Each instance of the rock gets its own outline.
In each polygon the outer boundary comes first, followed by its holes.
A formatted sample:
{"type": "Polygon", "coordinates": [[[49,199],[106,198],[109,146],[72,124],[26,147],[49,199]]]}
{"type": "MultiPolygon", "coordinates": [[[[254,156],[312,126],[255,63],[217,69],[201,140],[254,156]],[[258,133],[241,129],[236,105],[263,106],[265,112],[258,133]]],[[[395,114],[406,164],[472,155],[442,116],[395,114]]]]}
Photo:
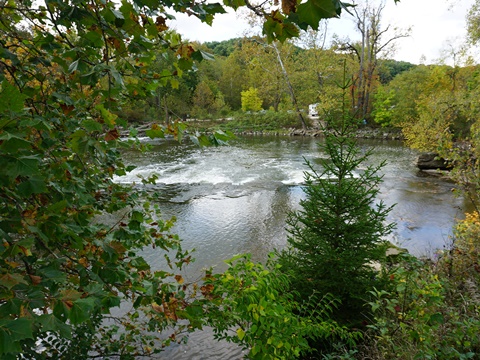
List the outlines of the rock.
{"type": "Polygon", "coordinates": [[[450,167],[447,161],[442,158],[441,159],[437,153],[423,153],[418,156],[417,161],[417,167],[422,170],[448,170],[451,168],[450,167]]]}

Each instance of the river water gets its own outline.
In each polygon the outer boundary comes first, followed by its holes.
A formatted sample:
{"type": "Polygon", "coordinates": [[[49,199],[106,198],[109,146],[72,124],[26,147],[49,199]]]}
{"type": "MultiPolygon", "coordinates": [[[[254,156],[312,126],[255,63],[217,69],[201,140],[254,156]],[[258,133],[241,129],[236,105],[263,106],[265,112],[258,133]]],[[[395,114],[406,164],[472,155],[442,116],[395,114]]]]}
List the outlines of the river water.
{"type": "MultiPolygon", "coordinates": [[[[220,270],[225,268],[223,261],[236,254],[250,252],[255,260],[263,260],[270,250],[282,248],[286,243],[285,218],[289,211],[299,209],[299,200],[305,197],[302,188],[306,159],[315,164],[325,155],[318,150],[319,139],[298,137],[263,137],[240,137],[231,142],[229,146],[200,148],[192,144],[179,144],[172,140],[157,140],[152,142],[152,151],[142,153],[131,151],[125,153],[125,162],[138,166],[135,170],[123,177],[116,178],[117,182],[139,183],[139,176],[147,177],[154,174],[159,177],[151,190],[155,192],[165,218],[176,217],[177,222],[173,230],[182,240],[184,249],[196,249],[195,260],[183,275],[190,280],[197,280],[202,268],[213,266],[220,270]]],[[[456,218],[461,218],[466,206],[465,200],[453,194],[454,184],[446,179],[419,172],[415,166],[416,152],[408,149],[399,141],[361,141],[361,148],[366,150],[374,147],[373,155],[369,159],[369,164],[378,164],[384,160],[388,161],[381,171],[383,177],[379,197],[388,205],[396,204],[387,220],[396,224],[396,228],[389,239],[392,243],[405,248],[411,253],[418,256],[432,256],[436,250],[449,246],[452,227],[456,218]]],[[[208,331],[193,335],[188,344],[169,348],[165,354],[167,359],[242,359],[241,350],[229,344],[212,342],[208,331]]],[[[163,267],[163,254],[150,251],[144,254],[153,267],[163,267]]]]}

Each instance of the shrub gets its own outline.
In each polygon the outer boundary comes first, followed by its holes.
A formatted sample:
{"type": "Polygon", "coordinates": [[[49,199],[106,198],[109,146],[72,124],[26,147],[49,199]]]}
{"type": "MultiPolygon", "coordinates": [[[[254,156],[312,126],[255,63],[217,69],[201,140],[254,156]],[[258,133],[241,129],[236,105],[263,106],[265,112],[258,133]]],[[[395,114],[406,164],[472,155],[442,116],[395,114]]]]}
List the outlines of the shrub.
{"type": "Polygon", "coordinates": [[[262,108],[262,99],[260,98],[258,93],[258,89],[251,87],[249,89],[241,92],[241,96],[242,110],[245,111],[260,111],[262,108]]]}
{"type": "Polygon", "coordinates": [[[292,112],[277,112],[269,110],[267,111],[262,111],[254,113],[244,113],[244,112],[235,114],[234,119],[221,126],[235,131],[272,131],[281,129],[298,128],[302,127],[296,114],[292,112]]]}
{"type": "Polygon", "coordinates": [[[207,303],[207,321],[214,329],[216,339],[224,339],[239,344],[249,351],[248,358],[253,359],[292,359],[311,350],[308,339],[320,339],[324,341],[342,340],[351,345],[361,336],[356,332],[349,332],[330,318],[330,314],[337,302],[328,294],[319,301],[298,303],[288,291],[290,283],[288,277],[280,272],[279,266],[271,255],[266,265],[252,262],[250,255],[239,255],[225,262],[230,266],[224,273],[208,277],[202,291],[211,302],[207,303]]]}
{"type": "Polygon", "coordinates": [[[464,287],[459,289],[458,283],[449,277],[443,270],[443,259],[438,263],[434,263],[429,260],[423,261],[407,254],[401,262],[392,269],[389,277],[391,284],[390,290],[373,290],[374,299],[370,304],[374,316],[373,323],[369,326],[372,331],[372,341],[365,357],[373,357],[380,359],[463,359],[475,358],[480,350],[480,322],[478,318],[479,300],[469,296],[464,287]]]}
{"type": "Polygon", "coordinates": [[[475,211],[466,215],[465,219],[457,223],[454,233],[455,237],[454,247],[451,252],[449,261],[451,262],[451,275],[464,280],[469,279],[475,281],[478,285],[480,278],[480,222],[479,213],[475,211]]]}

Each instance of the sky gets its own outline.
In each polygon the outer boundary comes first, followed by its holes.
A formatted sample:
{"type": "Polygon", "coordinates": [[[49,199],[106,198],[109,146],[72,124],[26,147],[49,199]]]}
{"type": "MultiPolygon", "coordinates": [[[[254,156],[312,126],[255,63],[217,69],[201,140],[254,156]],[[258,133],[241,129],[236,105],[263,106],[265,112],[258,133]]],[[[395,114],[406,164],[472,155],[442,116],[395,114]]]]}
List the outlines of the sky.
{"type": "MultiPolygon", "coordinates": [[[[406,61],[416,64],[423,63],[427,64],[438,63],[443,59],[445,63],[453,65],[453,57],[445,57],[445,50],[458,47],[465,38],[466,32],[466,22],[465,18],[468,10],[475,0],[402,0],[396,4],[391,0],[385,0],[385,7],[382,18],[383,26],[391,25],[403,29],[411,28],[411,37],[399,39],[396,43],[396,51],[392,58],[401,61],[406,61]]],[[[227,40],[233,38],[242,36],[249,27],[241,17],[232,10],[227,14],[219,15],[215,18],[211,27],[201,23],[198,19],[184,15],[176,15],[177,20],[170,25],[185,37],[185,39],[202,42],[227,40]]],[[[355,32],[353,19],[346,13],[342,12],[341,19],[333,19],[329,21],[329,35],[337,34],[342,37],[348,36],[353,41],[360,38],[355,32]]]]}

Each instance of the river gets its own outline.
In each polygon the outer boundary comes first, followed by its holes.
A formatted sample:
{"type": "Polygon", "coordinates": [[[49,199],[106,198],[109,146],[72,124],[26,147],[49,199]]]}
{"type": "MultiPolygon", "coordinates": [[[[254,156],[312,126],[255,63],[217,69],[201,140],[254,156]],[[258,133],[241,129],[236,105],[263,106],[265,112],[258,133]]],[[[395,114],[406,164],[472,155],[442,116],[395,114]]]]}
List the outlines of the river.
{"type": "MultiPolygon", "coordinates": [[[[315,164],[325,155],[318,150],[319,139],[306,137],[280,137],[259,136],[255,137],[241,137],[231,141],[229,146],[200,148],[192,144],[179,144],[172,140],[151,140],[152,150],[148,152],[129,151],[124,154],[125,162],[138,167],[130,173],[115,180],[127,183],[139,182],[139,176],[147,177],[154,174],[159,177],[151,190],[155,192],[165,218],[176,217],[177,221],[172,230],[181,237],[184,249],[195,249],[195,259],[184,275],[188,279],[196,279],[203,268],[212,266],[219,270],[226,268],[223,261],[236,254],[250,252],[255,260],[263,260],[272,249],[282,248],[286,243],[285,219],[288,212],[299,209],[299,201],[305,196],[302,187],[306,159],[315,164]]],[[[381,171],[383,175],[379,198],[389,205],[396,204],[387,219],[397,225],[388,240],[418,256],[432,256],[437,250],[450,246],[452,229],[455,219],[462,217],[466,204],[464,199],[453,194],[454,184],[447,179],[419,172],[415,165],[417,153],[407,148],[399,141],[360,141],[362,151],[375,147],[368,164],[378,164],[384,160],[388,161],[381,171]]],[[[210,334],[194,334],[189,344],[170,348],[165,354],[167,359],[242,359],[242,354],[239,349],[227,344],[208,341],[210,334]]],[[[153,267],[161,268],[164,263],[160,254],[150,251],[144,255],[153,267]]]]}

